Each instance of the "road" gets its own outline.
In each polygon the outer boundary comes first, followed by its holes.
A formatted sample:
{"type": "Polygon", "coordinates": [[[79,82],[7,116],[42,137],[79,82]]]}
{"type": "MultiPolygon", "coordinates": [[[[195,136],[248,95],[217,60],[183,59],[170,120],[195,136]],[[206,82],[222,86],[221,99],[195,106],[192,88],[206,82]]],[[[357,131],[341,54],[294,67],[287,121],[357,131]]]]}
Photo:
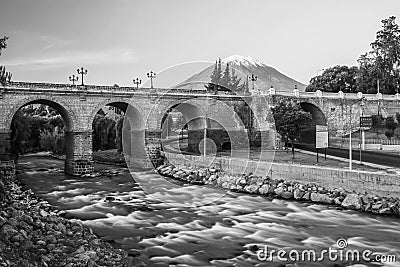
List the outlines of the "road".
{"type": "MultiPolygon", "coordinates": [[[[393,153],[387,153],[379,151],[362,151],[362,155],[361,158],[363,162],[367,162],[396,168],[400,168],[400,156],[393,153]]],[[[331,155],[348,159],[349,153],[349,149],[333,148],[327,148],[327,155],[331,155]]],[[[295,147],[301,149],[309,151],[316,152],[315,145],[311,144],[296,144],[295,147]]],[[[352,152],[352,156],[353,160],[359,161],[359,157],[360,155],[359,150],[354,150],[353,148],[352,152]]],[[[324,150],[320,149],[321,156],[323,156],[324,150]]]]}

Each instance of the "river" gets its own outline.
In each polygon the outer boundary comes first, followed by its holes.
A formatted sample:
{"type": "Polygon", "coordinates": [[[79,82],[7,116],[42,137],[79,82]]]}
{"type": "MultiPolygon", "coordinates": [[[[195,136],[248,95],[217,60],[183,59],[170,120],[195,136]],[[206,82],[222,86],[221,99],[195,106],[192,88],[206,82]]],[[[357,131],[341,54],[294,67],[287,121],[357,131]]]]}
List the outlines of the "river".
{"type": "MultiPolygon", "coordinates": [[[[119,248],[140,250],[145,256],[148,266],[286,266],[337,266],[400,266],[400,219],[396,217],[386,217],[345,210],[331,206],[272,199],[262,196],[239,193],[230,193],[208,205],[197,207],[178,207],[158,201],[150,194],[144,193],[125,168],[96,164],[96,170],[106,169],[115,175],[90,178],[73,177],[62,173],[63,161],[35,155],[19,158],[18,177],[24,185],[46,200],[56,209],[66,211],[66,217],[79,219],[103,239],[119,248]],[[297,263],[279,259],[275,253],[273,262],[257,258],[257,250],[267,247],[269,252],[281,249],[287,252],[281,258],[288,258],[288,253],[292,250],[298,251],[300,255],[305,250],[315,250],[318,258],[321,251],[337,247],[337,239],[347,240],[347,250],[362,251],[370,250],[374,252],[395,255],[398,263],[365,263],[360,264],[330,260],[326,254],[322,262],[313,262],[301,261],[297,263]]],[[[195,197],[207,199],[213,197],[213,191],[196,185],[194,190],[186,190],[195,197]]],[[[157,175],[148,173],[149,177],[157,175]]]]}

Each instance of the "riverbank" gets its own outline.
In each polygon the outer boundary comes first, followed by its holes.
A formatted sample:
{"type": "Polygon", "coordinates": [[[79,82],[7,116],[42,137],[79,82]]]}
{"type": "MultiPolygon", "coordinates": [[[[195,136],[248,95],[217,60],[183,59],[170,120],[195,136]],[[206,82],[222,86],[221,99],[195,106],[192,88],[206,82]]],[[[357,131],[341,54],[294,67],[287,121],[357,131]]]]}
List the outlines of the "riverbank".
{"type": "Polygon", "coordinates": [[[64,211],[59,211],[52,209],[48,202],[37,197],[30,189],[24,191],[17,178],[12,163],[8,165],[3,164],[0,171],[0,266],[22,266],[26,267],[41,266],[64,266],[68,267],[79,266],[145,266],[139,259],[135,258],[137,251],[131,255],[121,249],[115,249],[108,243],[103,241],[94,234],[91,229],[85,226],[78,220],[70,220],[63,218],[64,211]]]}
{"type": "Polygon", "coordinates": [[[199,185],[210,185],[232,191],[239,192],[262,195],[274,198],[278,198],[288,200],[293,200],[305,202],[311,202],[339,206],[343,208],[381,215],[385,215],[400,216],[400,199],[396,197],[383,197],[365,193],[348,192],[343,188],[328,189],[313,183],[302,183],[294,181],[290,181],[273,179],[267,176],[263,177],[251,174],[235,175],[228,174],[214,168],[175,166],[171,164],[167,164],[157,167],[158,173],[164,176],[199,185]]]}

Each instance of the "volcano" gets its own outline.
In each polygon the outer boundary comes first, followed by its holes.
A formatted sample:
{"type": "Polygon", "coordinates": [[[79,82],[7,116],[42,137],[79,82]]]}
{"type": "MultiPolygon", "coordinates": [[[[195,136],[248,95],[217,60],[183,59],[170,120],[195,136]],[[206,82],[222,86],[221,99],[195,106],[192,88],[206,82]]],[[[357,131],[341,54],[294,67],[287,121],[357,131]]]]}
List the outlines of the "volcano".
{"type": "MultiPolygon", "coordinates": [[[[268,92],[268,89],[272,86],[278,91],[292,92],[296,85],[299,91],[305,91],[306,85],[303,84],[283,74],[274,68],[265,64],[258,60],[249,57],[245,57],[237,55],[234,55],[221,60],[222,64],[222,73],[228,63],[231,70],[234,69],[237,76],[241,79],[242,84],[249,76],[253,75],[257,77],[257,79],[254,84],[254,89],[263,92],[268,92]]],[[[210,82],[210,77],[214,69],[214,65],[212,65],[197,73],[172,88],[192,89],[197,90],[204,90],[204,85],[210,82]]],[[[252,89],[252,84],[250,81],[249,86],[250,92],[252,89]]]]}

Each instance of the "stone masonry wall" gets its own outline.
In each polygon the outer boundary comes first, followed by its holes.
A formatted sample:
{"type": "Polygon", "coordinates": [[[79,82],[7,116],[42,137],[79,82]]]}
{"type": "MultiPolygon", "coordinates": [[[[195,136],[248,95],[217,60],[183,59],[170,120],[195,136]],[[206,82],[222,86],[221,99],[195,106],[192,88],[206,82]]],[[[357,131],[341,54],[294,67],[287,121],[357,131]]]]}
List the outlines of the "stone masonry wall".
{"type": "Polygon", "coordinates": [[[222,157],[218,158],[206,158],[198,156],[181,155],[173,153],[166,153],[166,157],[187,166],[195,166],[199,167],[210,166],[220,169],[232,174],[249,173],[262,176],[268,176],[274,179],[280,179],[305,183],[315,183],[330,189],[341,187],[347,190],[365,194],[365,192],[382,196],[391,195],[389,196],[400,197],[400,180],[397,175],[376,173],[363,171],[352,171],[340,169],[325,168],[314,166],[297,165],[278,163],[258,162],[250,160],[227,158],[222,157]]]}

